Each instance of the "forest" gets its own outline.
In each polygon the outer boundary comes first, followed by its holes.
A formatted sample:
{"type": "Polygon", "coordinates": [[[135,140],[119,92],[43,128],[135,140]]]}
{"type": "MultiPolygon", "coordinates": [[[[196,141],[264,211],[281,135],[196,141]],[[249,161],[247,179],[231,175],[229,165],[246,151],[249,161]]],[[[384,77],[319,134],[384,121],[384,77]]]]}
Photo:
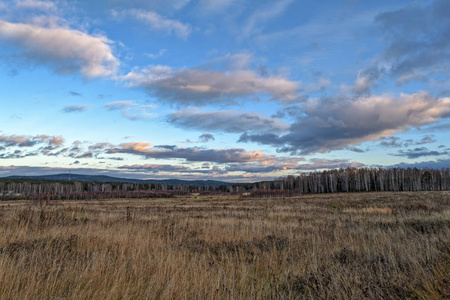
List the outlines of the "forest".
{"type": "Polygon", "coordinates": [[[405,191],[441,191],[450,190],[450,169],[415,169],[394,168],[390,169],[376,168],[350,168],[344,169],[339,169],[282,177],[272,181],[216,186],[175,185],[155,183],[97,182],[63,181],[1,178],[0,183],[0,200],[7,200],[22,199],[37,200],[94,199],[123,198],[167,198],[179,196],[218,194],[240,194],[247,197],[278,197],[307,194],[337,193],[344,192],[405,191]]]}

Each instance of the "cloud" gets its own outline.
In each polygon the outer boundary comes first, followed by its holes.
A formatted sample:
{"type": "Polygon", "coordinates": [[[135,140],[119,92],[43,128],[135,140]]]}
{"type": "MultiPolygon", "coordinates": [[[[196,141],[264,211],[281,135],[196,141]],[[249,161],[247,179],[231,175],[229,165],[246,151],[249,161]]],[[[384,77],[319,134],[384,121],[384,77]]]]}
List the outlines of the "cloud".
{"type": "Polygon", "coordinates": [[[17,135],[6,136],[2,135],[1,137],[0,135],[0,144],[3,144],[4,146],[11,147],[9,146],[29,147],[34,146],[38,141],[32,138],[24,136],[15,136],[17,135]]]}
{"type": "Polygon", "coordinates": [[[69,91],[69,93],[71,96],[78,97],[82,96],[82,94],[74,91],[69,91]]]}
{"type": "Polygon", "coordinates": [[[426,161],[416,162],[410,163],[402,162],[398,164],[387,166],[385,167],[394,168],[415,168],[422,169],[426,168],[431,169],[437,169],[450,168],[450,159],[446,158],[445,159],[441,159],[426,161]]]}
{"type": "Polygon", "coordinates": [[[351,89],[351,90],[355,95],[360,96],[369,95],[372,88],[376,86],[378,81],[382,76],[385,72],[384,68],[380,68],[376,66],[373,66],[365,70],[359,72],[355,81],[351,89]]]}
{"type": "Polygon", "coordinates": [[[426,156],[439,156],[446,155],[450,154],[446,151],[442,152],[430,150],[428,148],[424,147],[418,147],[420,148],[409,149],[405,151],[406,150],[399,150],[397,154],[393,154],[391,155],[400,156],[404,156],[410,159],[414,159],[426,156]]]}
{"type": "Polygon", "coordinates": [[[150,26],[151,29],[155,31],[161,31],[165,32],[169,34],[175,34],[180,38],[186,40],[192,32],[192,26],[188,24],[183,23],[177,20],[172,20],[160,15],[156,12],[139,9],[131,9],[120,12],[114,12],[114,14],[119,15],[125,15],[130,16],[137,20],[141,21],[150,26]]]}
{"type": "Polygon", "coordinates": [[[298,162],[305,160],[302,158],[275,158],[269,162],[260,161],[236,163],[226,163],[220,166],[214,166],[209,162],[203,163],[200,169],[196,168],[189,168],[185,166],[179,165],[146,164],[142,165],[134,164],[136,165],[127,165],[119,167],[121,169],[126,169],[138,172],[148,171],[156,173],[161,172],[188,173],[192,173],[213,174],[217,175],[219,174],[223,175],[236,172],[249,174],[260,173],[267,173],[285,170],[295,170],[299,168],[298,162]]]}
{"type": "MultiPolygon", "coordinates": [[[[192,0],[174,0],[156,1],[134,0],[122,1],[124,0],[109,0],[105,2],[108,6],[107,7],[130,8],[136,9],[137,8],[153,10],[158,10],[156,11],[162,10],[172,12],[175,10],[179,10],[185,7],[192,0]]],[[[95,6],[99,5],[97,2],[95,6]]]]}
{"type": "Polygon", "coordinates": [[[199,136],[199,140],[203,142],[207,142],[215,140],[214,136],[211,134],[207,133],[203,133],[203,134],[199,136]]]}
{"type": "Polygon", "coordinates": [[[169,123],[180,128],[202,130],[233,133],[254,132],[258,132],[281,133],[285,132],[289,129],[290,125],[274,118],[269,118],[261,116],[259,113],[250,112],[244,113],[230,110],[214,111],[200,111],[194,108],[189,108],[169,114],[167,119],[169,123]]]}
{"type": "Polygon", "coordinates": [[[311,163],[307,164],[300,164],[297,169],[304,170],[316,170],[327,169],[348,168],[360,168],[365,166],[364,164],[359,162],[346,160],[347,159],[337,159],[333,160],[323,159],[311,159],[311,163]]]}
{"type": "Polygon", "coordinates": [[[272,99],[284,102],[291,102],[297,100],[299,83],[288,80],[279,76],[262,77],[252,70],[238,70],[228,71],[197,69],[183,69],[175,70],[166,66],[150,66],[144,69],[140,69],[136,68],[122,78],[131,86],[143,88],[156,97],[165,102],[183,105],[205,105],[213,102],[233,103],[239,97],[245,97],[254,96],[260,94],[270,95],[272,99]]]}
{"type": "Polygon", "coordinates": [[[382,137],[379,139],[382,141],[378,144],[380,147],[387,148],[399,148],[404,146],[404,144],[399,137],[392,136],[390,137],[382,137]]]}
{"type": "Polygon", "coordinates": [[[124,169],[134,171],[150,171],[154,173],[163,172],[192,172],[193,170],[184,166],[178,165],[156,164],[148,164],[140,165],[134,164],[136,165],[126,165],[118,167],[118,169],[124,169]]]}
{"type": "Polygon", "coordinates": [[[122,110],[127,109],[130,107],[135,106],[137,105],[136,101],[114,101],[116,102],[112,102],[105,105],[105,109],[108,110],[122,110]]]}
{"type": "Polygon", "coordinates": [[[89,146],[89,150],[101,150],[109,148],[114,147],[114,145],[110,143],[96,143],[94,144],[89,146]]]}
{"type": "Polygon", "coordinates": [[[421,140],[417,141],[414,141],[413,139],[403,140],[402,140],[398,137],[392,136],[390,137],[382,137],[380,138],[381,142],[378,145],[384,148],[394,148],[407,147],[411,145],[422,145],[436,142],[436,141],[433,136],[424,136],[421,140]]]}
{"type": "Polygon", "coordinates": [[[197,8],[204,14],[209,15],[213,14],[222,13],[231,6],[235,3],[240,1],[234,0],[200,0],[197,5],[197,8]]]}
{"type": "Polygon", "coordinates": [[[284,170],[299,171],[310,171],[327,169],[348,168],[348,167],[357,168],[366,166],[362,163],[345,159],[337,159],[333,160],[323,159],[311,159],[309,163],[302,164],[298,164],[298,162],[306,160],[302,158],[297,158],[290,161],[283,161],[283,159],[278,159],[275,163],[267,165],[262,164],[258,163],[247,163],[232,165],[225,168],[229,172],[243,172],[251,174],[254,173],[266,173],[280,171],[284,170]]]}
{"type": "Polygon", "coordinates": [[[90,105],[81,104],[83,105],[69,105],[64,107],[63,110],[63,111],[67,113],[78,112],[82,112],[86,111],[89,106],[90,105]]]}
{"type": "Polygon", "coordinates": [[[27,0],[16,0],[15,3],[18,8],[25,9],[29,9],[47,11],[53,11],[57,9],[56,4],[51,1],[28,0],[27,0]]]}
{"type": "Polygon", "coordinates": [[[38,144],[45,144],[51,147],[58,147],[62,145],[63,141],[62,136],[54,136],[42,135],[30,136],[12,135],[6,136],[8,135],[0,135],[0,144],[6,147],[30,147],[34,146],[38,144]]]}
{"type": "Polygon", "coordinates": [[[77,72],[81,72],[86,78],[111,76],[116,72],[119,66],[119,60],[112,54],[111,42],[105,36],[93,36],[77,30],[63,27],[45,27],[33,24],[11,23],[6,21],[0,20],[0,40],[14,47],[21,52],[21,56],[25,57],[30,62],[48,66],[58,73],[67,74],[77,72]]]}
{"type": "Polygon", "coordinates": [[[146,56],[151,57],[149,58],[156,59],[162,57],[167,50],[165,49],[161,49],[157,54],[147,53],[146,56]]]}
{"type": "Polygon", "coordinates": [[[142,156],[146,158],[165,159],[179,158],[188,161],[210,162],[225,163],[238,163],[256,161],[273,161],[274,157],[265,155],[259,151],[248,152],[241,148],[223,149],[204,149],[195,147],[191,148],[180,148],[176,147],[172,149],[156,147],[151,147],[151,144],[146,142],[133,142],[131,143],[123,143],[118,147],[107,150],[107,153],[113,154],[122,153],[142,156]]]}
{"type": "Polygon", "coordinates": [[[246,23],[241,30],[241,38],[247,38],[253,36],[261,31],[265,24],[269,20],[277,17],[281,15],[294,0],[279,0],[273,2],[268,5],[264,5],[259,8],[255,10],[253,14],[249,16],[246,23]]]}
{"type": "Polygon", "coordinates": [[[151,105],[142,105],[135,101],[129,100],[124,101],[117,101],[109,103],[104,106],[107,111],[120,111],[121,115],[126,118],[133,121],[144,119],[151,119],[155,118],[157,114],[149,111],[154,110],[155,106],[151,105]]]}
{"type": "Polygon", "coordinates": [[[176,148],[178,147],[174,145],[155,145],[154,148],[161,149],[172,150],[172,151],[176,148]]]}
{"type": "Polygon", "coordinates": [[[37,135],[35,136],[11,135],[0,135],[0,154],[0,158],[7,159],[16,158],[14,159],[21,158],[38,155],[40,154],[49,155],[51,151],[58,149],[63,145],[64,139],[60,136],[37,135]],[[23,149],[17,149],[17,147],[21,148],[23,149]]]}
{"type": "Polygon", "coordinates": [[[239,142],[253,142],[270,145],[277,147],[278,151],[305,154],[343,149],[351,145],[357,145],[365,141],[375,140],[394,133],[404,131],[412,127],[419,127],[435,123],[444,118],[450,117],[450,98],[435,98],[425,92],[420,92],[408,95],[403,94],[397,98],[390,96],[379,96],[361,97],[351,100],[341,97],[321,99],[311,99],[301,105],[304,115],[297,117],[296,121],[291,125],[289,133],[281,136],[274,134],[243,134],[240,138],[239,142]]]}
{"type": "Polygon", "coordinates": [[[436,139],[435,141],[434,136],[426,136],[421,139],[421,140],[414,143],[416,145],[420,145],[432,143],[436,142],[436,139]]]}
{"type": "Polygon", "coordinates": [[[450,41],[448,37],[450,33],[450,19],[447,12],[450,11],[450,2],[445,0],[437,0],[429,2],[413,2],[402,8],[397,10],[378,14],[375,18],[375,25],[388,44],[385,50],[374,59],[374,63],[368,68],[360,73],[355,82],[353,89],[358,94],[368,93],[370,89],[377,85],[378,81],[387,75],[394,77],[399,85],[412,81],[427,81],[434,77],[438,81],[439,76],[447,78],[450,73],[447,66],[450,62],[450,41]]]}
{"type": "Polygon", "coordinates": [[[38,155],[38,152],[34,151],[35,152],[24,152],[20,150],[15,150],[14,152],[10,153],[0,153],[0,159],[18,159],[27,157],[34,156],[38,155]]]}

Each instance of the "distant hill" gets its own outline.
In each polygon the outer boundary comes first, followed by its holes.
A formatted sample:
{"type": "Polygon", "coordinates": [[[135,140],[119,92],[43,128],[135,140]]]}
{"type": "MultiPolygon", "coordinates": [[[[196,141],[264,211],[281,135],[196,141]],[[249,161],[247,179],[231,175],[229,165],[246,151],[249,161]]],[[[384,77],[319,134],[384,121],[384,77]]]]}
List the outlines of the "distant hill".
{"type": "Polygon", "coordinates": [[[118,182],[141,183],[153,183],[175,185],[186,185],[203,186],[201,185],[210,186],[218,186],[223,185],[227,186],[234,185],[234,183],[225,182],[221,181],[207,180],[197,180],[191,181],[174,179],[160,180],[151,180],[153,179],[145,180],[113,177],[109,176],[101,175],[91,175],[73,174],[66,173],[62,174],[49,175],[35,176],[13,176],[5,177],[3,178],[16,179],[24,179],[43,180],[66,181],[75,181],[98,182],[118,182]]]}

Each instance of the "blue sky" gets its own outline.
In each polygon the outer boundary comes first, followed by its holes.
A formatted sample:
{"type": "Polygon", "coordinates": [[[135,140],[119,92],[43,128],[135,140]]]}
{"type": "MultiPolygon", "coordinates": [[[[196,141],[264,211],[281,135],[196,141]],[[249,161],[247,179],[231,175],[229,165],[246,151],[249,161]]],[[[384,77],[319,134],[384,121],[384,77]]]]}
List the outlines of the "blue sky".
{"type": "Polygon", "coordinates": [[[51,174],[65,172],[144,178],[214,179],[235,182],[258,181],[319,170],[345,167],[450,167],[450,39],[450,2],[445,0],[427,1],[320,1],[280,0],[276,1],[200,0],[56,1],[17,0],[0,2],[0,176],[51,174]]]}

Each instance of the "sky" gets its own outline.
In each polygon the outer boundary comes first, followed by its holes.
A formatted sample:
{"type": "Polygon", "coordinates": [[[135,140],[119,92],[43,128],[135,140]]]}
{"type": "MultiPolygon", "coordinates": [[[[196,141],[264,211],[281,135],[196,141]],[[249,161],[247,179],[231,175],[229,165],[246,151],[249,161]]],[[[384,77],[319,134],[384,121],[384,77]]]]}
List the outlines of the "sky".
{"type": "Polygon", "coordinates": [[[276,0],[126,0],[90,1],[13,0],[0,2],[0,177],[15,175],[43,175],[63,173],[94,174],[146,179],[208,179],[232,182],[251,182],[335,168],[390,167],[449,168],[450,161],[450,1],[276,0]]]}

